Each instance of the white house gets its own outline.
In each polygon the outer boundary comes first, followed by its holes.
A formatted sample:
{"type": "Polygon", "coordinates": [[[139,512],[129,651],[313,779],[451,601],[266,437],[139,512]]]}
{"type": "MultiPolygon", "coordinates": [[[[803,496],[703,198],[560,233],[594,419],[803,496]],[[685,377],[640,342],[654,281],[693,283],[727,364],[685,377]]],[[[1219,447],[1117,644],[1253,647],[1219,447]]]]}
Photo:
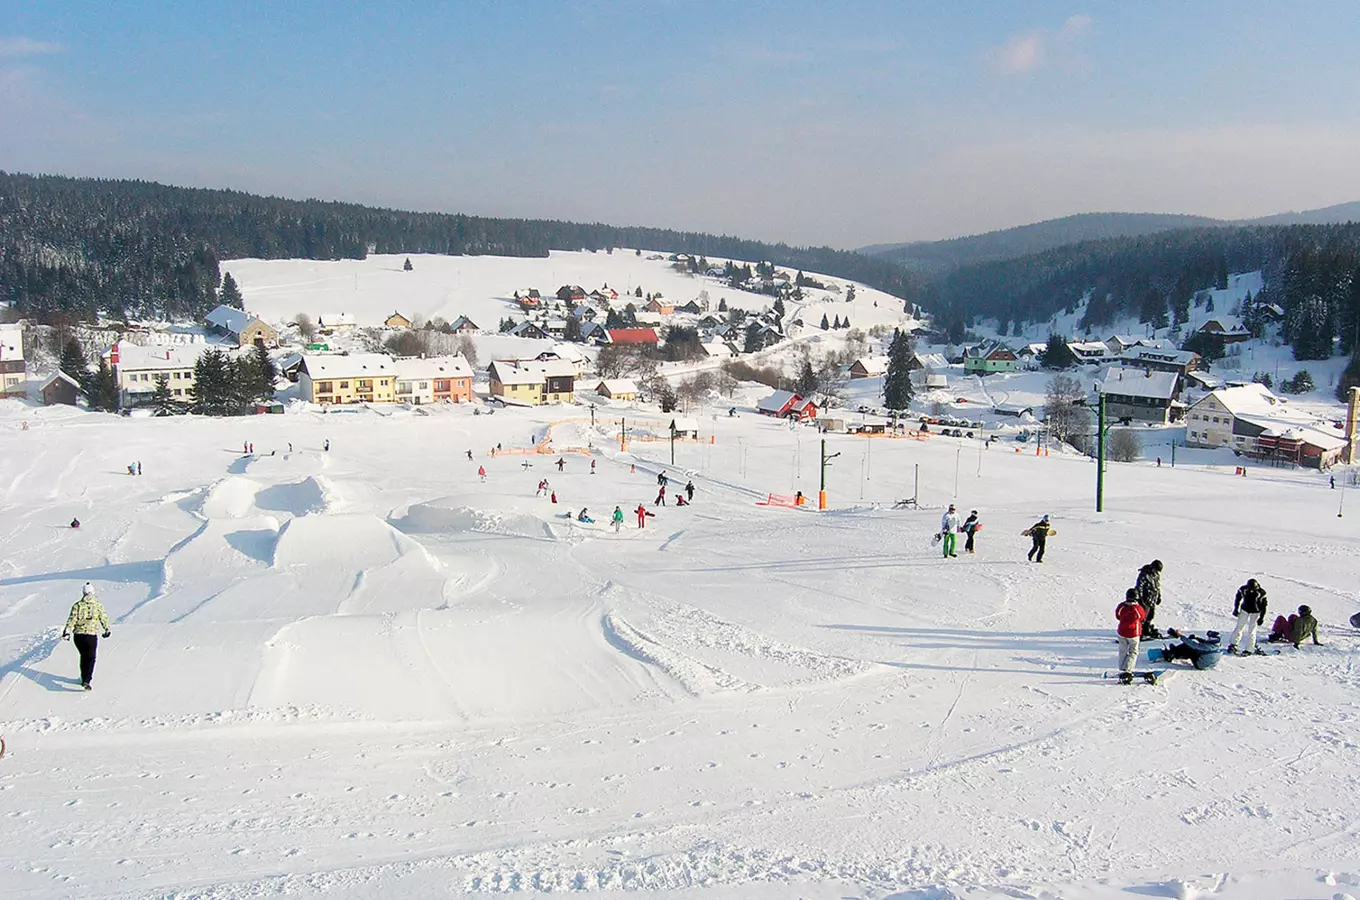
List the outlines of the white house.
{"type": "Polygon", "coordinates": [[[1187,446],[1206,448],[1228,447],[1246,450],[1249,443],[1248,438],[1254,438],[1260,431],[1242,421],[1243,417],[1250,417],[1254,420],[1269,419],[1282,419],[1290,417],[1286,400],[1276,396],[1264,385],[1252,383],[1212,391],[1189,408],[1186,418],[1187,432],[1187,446]]]}
{"type": "Polygon", "coordinates": [[[1114,356],[1107,344],[1102,341],[1069,341],[1067,345],[1074,358],[1081,364],[1096,364],[1104,362],[1114,356]]]}
{"type": "Polygon", "coordinates": [[[613,400],[632,401],[636,399],[638,391],[638,386],[633,380],[624,378],[603,379],[596,385],[596,392],[602,396],[613,400]]]}
{"type": "Polygon", "coordinates": [[[203,342],[183,344],[143,346],[120,340],[106,354],[115,376],[121,406],[131,406],[150,399],[155,390],[158,378],[164,376],[172,397],[183,402],[190,400],[194,381],[194,368],[200,356],[209,349],[223,349],[203,342]]]}
{"type": "Polygon", "coordinates": [[[471,398],[472,369],[462,355],[438,357],[397,359],[394,363],[396,401],[418,405],[427,404],[442,400],[457,402],[469,402],[471,398]]]}
{"type": "Polygon", "coordinates": [[[24,352],[23,332],[21,324],[0,325],[0,395],[18,395],[26,392],[26,366],[24,352]]]}
{"type": "Polygon", "coordinates": [[[345,312],[324,313],[319,316],[318,327],[324,331],[355,328],[357,322],[353,314],[345,312]]]}

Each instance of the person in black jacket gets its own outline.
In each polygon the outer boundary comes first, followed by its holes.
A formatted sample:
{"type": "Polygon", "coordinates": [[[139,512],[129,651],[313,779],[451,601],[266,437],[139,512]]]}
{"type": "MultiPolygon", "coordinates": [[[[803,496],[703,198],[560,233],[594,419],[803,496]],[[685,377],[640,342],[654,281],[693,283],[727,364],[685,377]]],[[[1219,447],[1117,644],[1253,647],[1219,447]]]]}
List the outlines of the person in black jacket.
{"type": "Polygon", "coordinates": [[[1243,655],[1259,652],[1256,647],[1256,628],[1263,625],[1267,607],[1267,594],[1255,578],[1249,580],[1237,591],[1233,612],[1238,620],[1228,648],[1228,653],[1239,652],[1243,655]]]}
{"type": "Polygon", "coordinates": [[[1160,638],[1160,631],[1153,625],[1156,609],[1162,600],[1160,584],[1160,576],[1163,570],[1163,563],[1156,559],[1140,568],[1134,588],[1139,603],[1143,606],[1146,613],[1141,638],[1144,640],[1160,638]]]}

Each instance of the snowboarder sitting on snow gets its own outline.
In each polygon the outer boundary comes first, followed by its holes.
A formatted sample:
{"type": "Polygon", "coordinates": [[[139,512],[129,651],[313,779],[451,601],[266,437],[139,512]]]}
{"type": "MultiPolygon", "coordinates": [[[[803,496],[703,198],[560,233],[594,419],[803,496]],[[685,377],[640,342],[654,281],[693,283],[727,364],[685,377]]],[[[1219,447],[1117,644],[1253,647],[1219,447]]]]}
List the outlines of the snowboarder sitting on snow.
{"type": "Polygon", "coordinates": [[[1200,638],[1194,635],[1176,635],[1181,640],[1168,646],[1161,654],[1161,659],[1168,660],[1187,659],[1197,669],[1207,669],[1216,666],[1223,653],[1216,632],[1210,632],[1208,638],[1200,638]]]}
{"type": "Polygon", "coordinates": [[[80,522],[78,518],[73,518],[70,524],[71,529],[76,529],[80,528],[80,522]]]}
{"type": "Polygon", "coordinates": [[[1297,613],[1289,616],[1277,616],[1268,640],[1272,642],[1288,642],[1298,649],[1303,641],[1310,637],[1314,646],[1321,646],[1317,636],[1317,620],[1313,617],[1310,606],[1300,605],[1297,613]]]}
{"type": "Polygon", "coordinates": [[[1115,614],[1118,621],[1119,665],[1120,681],[1126,684],[1131,683],[1138,656],[1139,643],[1146,612],[1144,608],[1138,601],[1135,589],[1131,588],[1126,591],[1125,599],[1116,607],[1115,614]]]}
{"type": "Polygon", "coordinates": [[[1041,520],[1022,532],[1022,536],[1030,536],[1032,540],[1032,546],[1027,556],[1030,561],[1042,562],[1047,538],[1053,531],[1049,517],[1046,513],[1041,520]]]}
{"type": "Polygon", "coordinates": [[[583,523],[590,524],[594,524],[594,519],[588,516],[587,508],[583,508],[577,516],[577,521],[583,523]]]}
{"type": "Polygon", "coordinates": [[[680,507],[690,505],[683,494],[677,493],[675,496],[676,506],[680,507]]]}
{"type": "Polygon", "coordinates": [[[96,596],[91,583],[87,581],[83,586],[81,598],[72,606],[61,635],[62,639],[72,638],[79,653],[81,685],[86,691],[91,689],[99,636],[109,638],[110,628],[106,612],[96,596]]]}
{"type": "Polygon", "coordinates": [[[1254,578],[1238,589],[1235,599],[1233,613],[1238,620],[1228,648],[1229,654],[1240,651],[1243,656],[1259,651],[1256,645],[1256,627],[1263,625],[1267,607],[1267,596],[1265,591],[1254,578]]]}
{"type": "Polygon", "coordinates": [[[966,536],[965,548],[965,552],[970,554],[975,553],[975,535],[981,528],[977,510],[973,510],[963,524],[962,529],[966,536]]]}
{"type": "Polygon", "coordinates": [[[1150,563],[1141,567],[1138,573],[1134,588],[1138,601],[1144,608],[1146,614],[1143,625],[1142,640],[1161,638],[1161,634],[1153,624],[1157,606],[1161,603],[1160,576],[1164,567],[1160,560],[1155,559],[1150,563]]]}

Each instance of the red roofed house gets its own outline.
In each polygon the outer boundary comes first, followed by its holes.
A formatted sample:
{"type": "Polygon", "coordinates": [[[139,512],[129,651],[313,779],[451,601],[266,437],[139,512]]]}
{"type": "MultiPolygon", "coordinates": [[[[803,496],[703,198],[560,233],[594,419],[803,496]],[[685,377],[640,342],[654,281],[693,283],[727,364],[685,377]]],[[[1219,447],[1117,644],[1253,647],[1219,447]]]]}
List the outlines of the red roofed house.
{"type": "Polygon", "coordinates": [[[803,398],[797,393],[786,391],[776,391],[759,402],[757,408],[759,413],[780,418],[794,418],[802,420],[815,418],[817,413],[816,405],[812,400],[803,398]]]}
{"type": "Polygon", "coordinates": [[[659,339],[654,329],[650,328],[626,328],[624,329],[609,329],[605,331],[605,339],[606,343],[623,344],[654,345],[659,344],[659,339]]]}

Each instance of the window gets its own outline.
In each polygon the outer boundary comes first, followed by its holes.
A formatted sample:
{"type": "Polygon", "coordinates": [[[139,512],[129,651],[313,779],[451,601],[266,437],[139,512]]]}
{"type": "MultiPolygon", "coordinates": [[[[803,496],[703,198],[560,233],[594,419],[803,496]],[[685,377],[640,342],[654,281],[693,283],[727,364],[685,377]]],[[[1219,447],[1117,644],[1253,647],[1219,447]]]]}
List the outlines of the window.
{"type": "Polygon", "coordinates": [[[317,382],[317,393],[331,393],[332,387],[331,382],[317,382]]]}
{"type": "Polygon", "coordinates": [[[1215,424],[1219,423],[1219,417],[1215,416],[1211,419],[1215,424]]]}
{"type": "Polygon", "coordinates": [[[339,384],[339,388],[343,390],[349,388],[349,381],[341,381],[339,384]]]}
{"type": "Polygon", "coordinates": [[[429,382],[425,381],[418,382],[418,389],[425,390],[429,388],[429,382]]]}
{"type": "Polygon", "coordinates": [[[172,391],[175,396],[183,396],[183,389],[177,388],[172,391]]]}

